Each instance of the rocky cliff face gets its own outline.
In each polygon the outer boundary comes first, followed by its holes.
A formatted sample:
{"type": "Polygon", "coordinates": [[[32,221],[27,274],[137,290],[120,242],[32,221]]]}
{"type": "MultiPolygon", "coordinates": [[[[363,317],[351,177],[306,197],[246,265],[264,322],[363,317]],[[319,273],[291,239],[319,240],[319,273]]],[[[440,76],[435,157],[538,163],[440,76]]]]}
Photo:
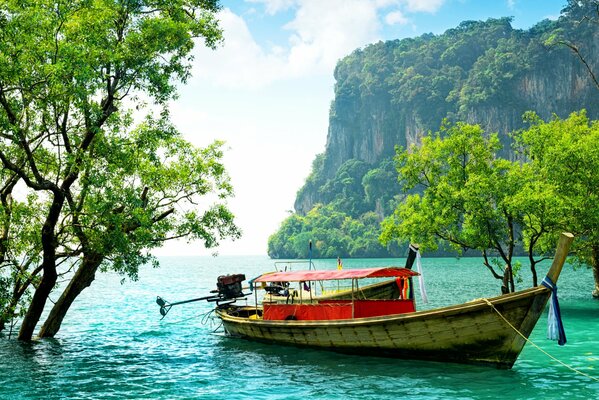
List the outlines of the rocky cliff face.
{"type": "MultiPolygon", "coordinates": [[[[429,131],[438,131],[443,119],[479,124],[488,132],[499,132],[507,152],[511,152],[508,133],[524,127],[522,116],[526,111],[534,111],[545,120],[555,114],[563,118],[572,112],[585,108],[592,119],[599,119],[599,89],[593,83],[585,66],[569,48],[559,45],[545,46],[545,38],[564,24],[563,17],[559,22],[549,23],[526,32],[513,30],[506,20],[491,20],[458,28],[441,36],[431,36],[377,44],[355,52],[340,62],[336,70],[336,96],[331,109],[326,147],[323,159],[315,169],[312,177],[298,193],[295,208],[298,213],[305,214],[317,203],[326,202],[320,189],[349,160],[356,159],[366,162],[374,167],[383,160],[394,156],[396,145],[404,147],[419,143],[421,137],[429,131]],[[448,51],[454,49],[456,41],[482,40],[486,36],[488,43],[477,50],[470,63],[463,63],[464,57],[456,57],[457,61],[448,62],[448,51]]],[[[595,30],[575,39],[586,44],[586,59],[592,68],[599,72],[599,34],[595,30]]]]}

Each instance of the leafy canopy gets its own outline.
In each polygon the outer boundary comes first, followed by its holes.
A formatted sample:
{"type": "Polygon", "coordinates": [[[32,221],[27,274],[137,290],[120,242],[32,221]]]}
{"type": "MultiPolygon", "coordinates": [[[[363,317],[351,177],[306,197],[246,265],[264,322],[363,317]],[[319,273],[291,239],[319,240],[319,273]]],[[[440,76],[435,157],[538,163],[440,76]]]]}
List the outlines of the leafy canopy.
{"type": "Polygon", "coordinates": [[[477,125],[458,123],[443,126],[439,132],[424,137],[420,146],[413,146],[407,152],[398,147],[396,157],[400,179],[406,192],[411,191],[406,198],[382,224],[381,239],[385,244],[398,239],[419,243],[423,249],[435,250],[440,246],[448,245],[459,252],[471,249],[482,252],[485,265],[497,279],[502,279],[506,290],[508,283],[511,291],[515,289],[513,276],[521,265],[513,260],[516,251],[527,240],[531,268],[533,272],[533,284],[537,285],[533,267],[541,260],[535,257],[536,245],[539,238],[556,228],[555,214],[547,203],[549,187],[542,191],[528,165],[503,159],[499,156],[502,146],[496,133],[488,135],[477,125]]]}
{"type": "Polygon", "coordinates": [[[139,266],[152,259],[150,250],[174,238],[201,239],[206,247],[214,247],[221,238],[240,236],[225,201],[233,192],[222,161],[222,143],[216,142],[201,150],[186,142],[169,120],[168,103],[176,97],[176,87],[188,79],[193,58],[191,51],[200,38],[206,46],[213,48],[223,40],[217,19],[218,2],[214,0],[121,0],[21,1],[5,0],[0,2],[0,160],[3,166],[0,185],[2,216],[0,279],[15,290],[1,292],[2,322],[12,316],[17,306],[28,308],[20,333],[21,338],[28,339],[59,276],[68,276],[71,281],[61,298],[71,289],[74,297],[93,280],[95,271],[101,266],[136,278],[139,266]],[[157,111],[145,110],[146,103],[153,103],[157,111]],[[30,303],[26,293],[34,293],[30,303]]]}

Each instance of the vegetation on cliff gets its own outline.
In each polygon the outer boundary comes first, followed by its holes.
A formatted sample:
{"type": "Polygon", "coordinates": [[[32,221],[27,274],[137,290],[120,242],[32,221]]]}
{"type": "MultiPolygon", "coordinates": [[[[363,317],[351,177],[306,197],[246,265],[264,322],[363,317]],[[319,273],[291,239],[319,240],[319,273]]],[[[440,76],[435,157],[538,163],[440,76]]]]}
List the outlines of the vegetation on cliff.
{"type": "Polygon", "coordinates": [[[320,257],[357,255],[378,257],[403,255],[404,246],[356,245],[373,236],[358,230],[347,230],[341,227],[361,223],[371,231],[401,203],[411,192],[402,189],[392,162],[397,146],[406,149],[415,144],[419,145],[428,132],[437,132],[445,119],[449,125],[462,121],[488,133],[496,132],[496,156],[510,162],[518,158],[510,133],[526,127],[523,116],[527,111],[534,111],[541,119],[550,120],[554,114],[565,119],[571,112],[586,108],[590,119],[599,118],[599,93],[593,85],[586,67],[565,43],[574,45],[590,66],[597,65],[599,24],[579,24],[584,15],[596,13],[592,2],[571,2],[567,4],[558,20],[541,22],[528,30],[513,29],[509,18],[465,22],[441,35],[429,34],[414,38],[378,43],[357,50],[339,62],[335,71],[335,99],[332,105],[326,151],[315,159],[312,171],[305,184],[298,192],[295,207],[296,212],[283,222],[280,230],[270,237],[268,250],[270,257],[285,258],[306,257],[308,239],[342,237],[340,241],[318,240],[314,255],[320,257]],[[338,214],[344,217],[332,221],[329,216],[338,214]],[[358,249],[372,249],[368,253],[352,251],[358,249]]]}

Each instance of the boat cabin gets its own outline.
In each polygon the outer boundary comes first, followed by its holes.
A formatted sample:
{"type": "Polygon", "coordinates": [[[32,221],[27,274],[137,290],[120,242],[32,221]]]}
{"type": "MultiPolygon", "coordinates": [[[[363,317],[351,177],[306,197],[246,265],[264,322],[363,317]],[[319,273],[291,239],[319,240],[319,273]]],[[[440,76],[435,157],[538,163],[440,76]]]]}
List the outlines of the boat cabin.
{"type": "MultiPolygon", "coordinates": [[[[397,267],[382,267],[347,270],[335,270],[284,272],[268,273],[257,278],[254,282],[265,284],[265,289],[273,286],[282,287],[288,287],[291,282],[298,282],[299,286],[311,289],[317,287],[316,282],[331,281],[351,280],[351,297],[343,299],[327,298],[320,298],[316,296],[308,302],[290,296],[290,301],[285,303],[264,301],[262,317],[266,320],[334,320],[372,317],[408,313],[416,311],[411,278],[419,274],[409,269],[397,267]],[[398,288],[399,297],[391,299],[374,299],[365,297],[364,292],[359,289],[358,280],[364,278],[393,278],[398,288]]],[[[299,293],[307,293],[303,289],[299,293]]],[[[310,296],[313,291],[309,290],[310,296]]]]}

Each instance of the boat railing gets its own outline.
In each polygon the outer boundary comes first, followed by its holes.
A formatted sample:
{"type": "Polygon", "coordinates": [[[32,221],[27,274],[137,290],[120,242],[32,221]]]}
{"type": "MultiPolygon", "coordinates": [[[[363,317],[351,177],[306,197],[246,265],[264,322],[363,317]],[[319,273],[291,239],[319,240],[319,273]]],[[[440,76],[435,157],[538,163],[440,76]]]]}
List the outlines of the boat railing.
{"type": "Polygon", "coordinates": [[[278,272],[292,271],[292,265],[308,265],[308,270],[314,270],[316,269],[312,260],[290,260],[286,261],[277,261],[274,263],[276,271],[278,272]]]}

